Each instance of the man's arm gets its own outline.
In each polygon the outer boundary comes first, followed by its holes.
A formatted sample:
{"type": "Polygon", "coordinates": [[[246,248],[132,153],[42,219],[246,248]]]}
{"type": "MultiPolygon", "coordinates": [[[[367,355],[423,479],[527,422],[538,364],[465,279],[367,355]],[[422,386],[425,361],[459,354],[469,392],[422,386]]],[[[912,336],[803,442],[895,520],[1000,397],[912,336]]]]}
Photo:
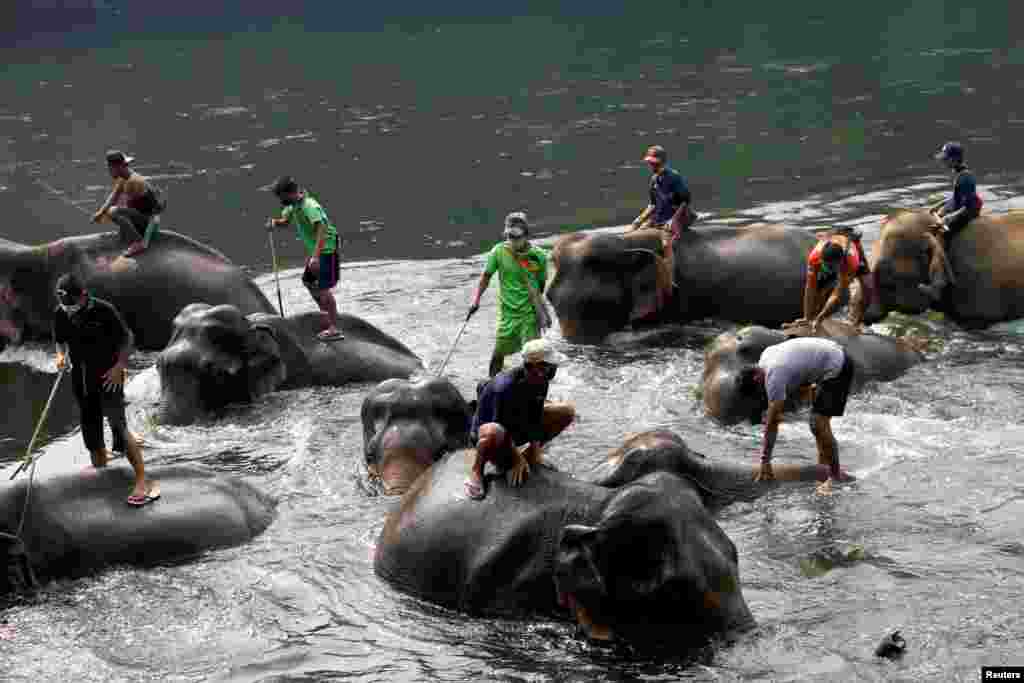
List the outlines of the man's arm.
{"type": "Polygon", "coordinates": [[[805,284],[803,300],[803,319],[809,321],[813,319],[814,315],[813,307],[817,297],[817,275],[815,271],[809,268],[805,284]]]}
{"type": "Polygon", "coordinates": [[[847,291],[849,287],[849,274],[845,269],[841,269],[839,275],[837,284],[833,289],[830,295],[820,311],[814,318],[814,323],[817,324],[830,315],[839,303],[842,292],[847,291]]]}
{"type": "Polygon", "coordinates": [[[481,297],[488,287],[492,274],[485,271],[481,275],[474,293],[469,312],[470,317],[478,310],[481,297]]]}
{"type": "Polygon", "coordinates": [[[110,208],[116,203],[123,191],[124,185],[124,181],[120,179],[115,183],[111,193],[106,200],[94,214],[92,218],[92,222],[99,222],[110,208]]]}
{"type": "Polygon", "coordinates": [[[113,317],[112,326],[114,330],[114,334],[119,335],[119,343],[117,353],[117,358],[115,365],[119,366],[123,369],[126,368],[129,358],[134,347],[134,335],[116,309],[111,306],[109,310],[113,317]]]}
{"type": "Polygon", "coordinates": [[[638,229],[650,216],[654,209],[654,204],[648,204],[646,208],[642,211],[632,223],[632,229],[638,229]]]}
{"type": "Polygon", "coordinates": [[[676,187],[673,190],[673,198],[679,205],[671,220],[676,221],[682,218],[688,209],[691,202],[691,195],[689,190],[682,178],[677,177],[676,187]]]}
{"type": "Polygon", "coordinates": [[[784,409],[784,400],[769,401],[769,405],[765,419],[765,424],[761,454],[761,460],[762,464],[767,464],[771,462],[773,450],[775,445],[784,409]]]}

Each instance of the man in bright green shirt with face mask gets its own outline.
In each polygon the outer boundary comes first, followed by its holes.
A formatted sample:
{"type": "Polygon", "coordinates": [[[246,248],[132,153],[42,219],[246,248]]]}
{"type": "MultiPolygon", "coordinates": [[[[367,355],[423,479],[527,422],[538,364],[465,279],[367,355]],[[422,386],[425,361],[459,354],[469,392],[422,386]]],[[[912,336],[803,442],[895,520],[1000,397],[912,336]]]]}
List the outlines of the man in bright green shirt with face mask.
{"type": "Polygon", "coordinates": [[[526,342],[539,337],[542,332],[537,325],[537,306],[544,307],[541,299],[547,280],[547,255],[543,250],[530,244],[528,239],[529,227],[526,214],[522,212],[512,212],[505,218],[504,241],[495,246],[488,255],[485,269],[480,278],[468,315],[472,316],[479,308],[480,299],[495,272],[500,276],[499,309],[497,337],[488,372],[492,377],[502,371],[505,357],[519,351],[526,342]]]}

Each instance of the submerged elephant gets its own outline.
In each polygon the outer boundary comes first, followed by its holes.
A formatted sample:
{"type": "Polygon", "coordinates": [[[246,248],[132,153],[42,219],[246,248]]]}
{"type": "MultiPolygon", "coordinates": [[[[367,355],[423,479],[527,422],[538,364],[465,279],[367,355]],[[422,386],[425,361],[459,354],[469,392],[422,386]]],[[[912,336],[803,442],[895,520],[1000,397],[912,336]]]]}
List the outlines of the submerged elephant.
{"type": "Polygon", "coordinates": [[[34,479],[30,493],[28,476],[0,484],[0,547],[4,552],[6,572],[0,573],[0,595],[32,587],[39,580],[85,575],[115,564],[143,565],[190,556],[207,549],[242,544],[264,531],[273,519],[276,502],[247,483],[191,464],[147,467],[147,474],[161,483],[162,497],[141,510],[126,505],[123,494],[133,483],[131,468],[111,466],[84,474],[75,472],[34,479]],[[24,509],[25,517],[20,539],[16,536],[24,509]],[[26,494],[30,499],[25,509],[26,494]]]}
{"type": "Polygon", "coordinates": [[[361,411],[364,434],[364,450],[367,469],[372,479],[380,482],[386,494],[403,494],[418,476],[444,454],[467,445],[472,411],[456,387],[448,379],[432,378],[412,382],[400,379],[389,379],[374,387],[364,400],[361,411]]]}
{"type": "Polygon", "coordinates": [[[714,318],[776,326],[801,315],[805,262],[817,240],[806,231],[774,225],[755,225],[747,227],[704,227],[684,231],[669,254],[662,245],[662,232],[648,229],[622,234],[578,233],[559,238],[551,255],[556,272],[546,292],[557,313],[563,336],[574,341],[595,342],[629,325],[714,318]]]}
{"type": "Polygon", "coordinates": [[[985,214],[973,220],[950,241],[945,251],[948,269],[942,279],[943,261],[937,239],[932,233],[939,219],[925,210],[895,212],[884,220],[880,238],[872,251],[877,302],[867,310],[866,321],[876,322],[893,310],[913,314],[932,308],[945,313],[956,322],[969,327],[984,327],[996,322],[1024,318],[1024,212],[1016,211],[1000,215],[985,214]],[[949,281],[938,301],[934,301],[918,285],[936,283],[936,279],[949,281]]]}
{"type": "Polygon", "coordinates": [[[158,356],[156,365],[161,379],[162,419],[171,422],[189,421],[201,413],[217,410],[232,402],[245,402],[276,390],[315,385],[339,386],[351,382],[377,381],[389,378],[406,378],[422,368],[420,361],[408,348],[372,325],[354,316],[339,314],[337,326],[345,335],[343,340],[323,342],[315,336],[322,327],[321,312],[309,312],[286,317],[257,313],[247,316],[235,306],[194,303],[183,308],[174,320],[174,330],[169,344],[158,356]]]}
{"type": "MultiPolygon", "coordinates": [[[[797,334],[808,334],[807,330],[773,330],[757,326],[752,326],[718,336],[706,351],[702,385],[703,402],[708,415],[726,424],[730,424],[746,420],[756,423],[761,422],[763,405],[760,397],[745,394],[739,390],[738,376],[742,369],[756,364],[764,349],[797,334]]],[[[849,325],[837,320],[826,319],[822,323],[822,336],[831,338],[842,346],[855,363],[854,390],[860,388],[868,381],[889,381],[898,377],[923,359],[923,355],[908,342],[900,339],[867,333],[860,333],[849,325]]],[[[790,410],[796,407],[795,398],[787,406],[790,410]]]]}
{"type": "Polygon", "coordinates": [[[240,268],[218,252],[189,238],[170,231],[163,231],[147,250],[132,258],[123,258],[124,245],[115,232],[66,238],[38,246],[28,246],[0,239],[0,347],[27,339],[50,339],[55,300],[54,287],[57,277],[67,272],[76,272],[91,294],[113,303],[134,333],[136,347],[146,350],[158,350],[164,347],[171,336],[172,322],[181,308],[193,302],[234,305],[247,314],[258,312],[272,313],[274,309],[265,296],[240,268]]]}
{"type": "Polygon", "coordinates": [[[741,593],[736,548],[709,512],[734,500],[754,498],[786,481],[822,481],[827,474],[825,467],[780,465],[775,468],[776,482],[754,482],[754,468],[710,464],[671,432],[649,432],[630,438],[585,480],[545,467],[535,467],[522,487],[509,486],[503,477],[487,476],[488,494],[482,501],[467,498],[463,484],[473,462],[473,450],[452,452],[420,476],[387,517],[375,551],[375,573],[403,592],[474,615],[571,615],[595,639],[620,638],[635,643],[701,644],[710,636],[748,628],[755,623],[741,593]]]}

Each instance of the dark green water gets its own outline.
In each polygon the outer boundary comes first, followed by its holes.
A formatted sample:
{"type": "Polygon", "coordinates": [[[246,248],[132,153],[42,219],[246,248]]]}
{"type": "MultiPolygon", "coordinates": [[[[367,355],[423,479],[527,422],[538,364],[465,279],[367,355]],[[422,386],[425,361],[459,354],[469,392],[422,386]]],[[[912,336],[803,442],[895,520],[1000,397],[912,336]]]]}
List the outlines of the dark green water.
{"type": "MultiPolygon", "coordinates": [[[[866,2],[824,8],[815,3],[688,2],[685,8],[570,2],[554,13],[540,2],[480,14],[470,3],[443,3],[434,17],[412,2],[360,8],[344,3],[299,3],[277,17],[264,2],[243,11],[202,14],[198,2],[158,12],[129,8],[95,11],[57,47],[49,34],[4,51],[0,113],[0,208],[6,217],[4,237],[33,242],[90,229],[83,210],[97,207],[109,182],[100,155],[109,146],[135,153],[141,171],[161,177],[172,199],[165,223],[211,243],[245,265],[269,261],[259,227],[276,204],[259,190],[281,173],[292,173],[323,197],[335,222],[349,234],[364,233],[348,247],[350,257],[438,257],[480,252],[508,210],[526,208],[543,231],[626,222],[645,204],[646,170],[639,160],[647,144],[661,142],[692,185],[699,209],[726,216],[768,202],[801,202],[811,195],[910,185],[942,171],[929,157],[945,139],[961,139],[983,182],[1017,181],[1022,168],[1011,140],[1024,129],[1019,81],[1024,75],[1024,52],[1013,29],[1013,3],[989,3],[982,11],[954,2],[866,2]],[[72,208],[35,180],[43,182],[83,208],[72,208]]],[[[37,22],[60,26],[52,12],[35,12],[37,22]]]]}

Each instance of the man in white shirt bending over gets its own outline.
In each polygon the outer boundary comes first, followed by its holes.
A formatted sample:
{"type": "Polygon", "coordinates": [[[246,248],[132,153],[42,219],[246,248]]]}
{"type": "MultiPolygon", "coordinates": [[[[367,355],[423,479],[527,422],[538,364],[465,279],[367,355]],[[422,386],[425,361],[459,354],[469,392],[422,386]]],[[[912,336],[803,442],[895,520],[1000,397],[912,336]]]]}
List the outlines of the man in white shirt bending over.
{"type": "Polygon", "coordinates": [[[759,479],[773,479],[771,460],[787,397],[794,398],[809,390],[813,397],[810,427],[817,444],[819,463],[830,467],[829,477],[819,488],[819,493],[828,493],[831,489],[831,481],[841,479],[838,446],[831,429],[831,418],[843,415],[855,370],[854,363],[841,346],[831,340],[814,337],[799,337],[771,346],[764,350],[756,366],[742,370],[739,377],[741,392],[759,392],[767,403],[759,479]]]}

